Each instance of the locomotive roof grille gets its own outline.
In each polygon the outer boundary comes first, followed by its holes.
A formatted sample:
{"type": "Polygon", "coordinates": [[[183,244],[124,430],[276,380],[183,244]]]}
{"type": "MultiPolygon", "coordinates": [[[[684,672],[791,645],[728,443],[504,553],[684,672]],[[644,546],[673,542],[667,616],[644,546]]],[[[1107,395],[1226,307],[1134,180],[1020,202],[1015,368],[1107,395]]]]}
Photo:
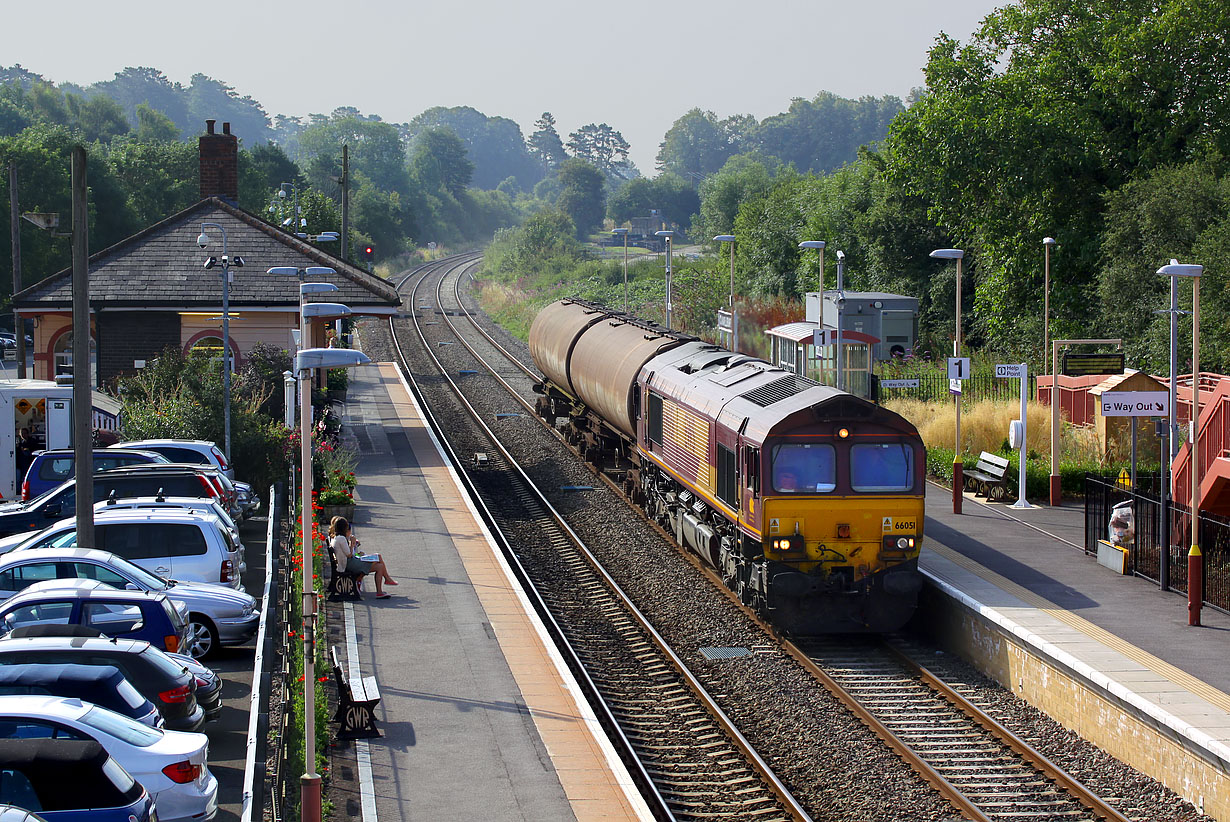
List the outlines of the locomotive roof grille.
{"type": "Polygon", "coordinates": [[[796,395],[809,388],[815,387],[817,383],[795,374],[788,374],[768,384],[748,392],[742,395],[745,399],[762,407],[767,407],[780,401],[796,395]]]}

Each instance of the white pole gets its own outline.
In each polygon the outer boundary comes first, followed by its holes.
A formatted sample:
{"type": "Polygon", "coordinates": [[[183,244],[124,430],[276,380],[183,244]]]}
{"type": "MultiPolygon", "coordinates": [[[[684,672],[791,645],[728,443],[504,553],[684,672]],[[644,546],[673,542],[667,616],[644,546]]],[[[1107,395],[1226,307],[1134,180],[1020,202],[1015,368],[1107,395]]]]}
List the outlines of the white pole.
{"type": "Polygon", "coordinates": [[[1019,447],[1019,457],[1018,500],[1011,507],[1015,509],[1028,509],[1036,507],[1027,502],[1026,495],[1026,466],[1027,444],[1027,410],[1028,388],[1028,373],[1027,364],[1022,363],[1020,367],[1020,418],[1021,424],[1020,431],[1021,441],[1019,447]]]}

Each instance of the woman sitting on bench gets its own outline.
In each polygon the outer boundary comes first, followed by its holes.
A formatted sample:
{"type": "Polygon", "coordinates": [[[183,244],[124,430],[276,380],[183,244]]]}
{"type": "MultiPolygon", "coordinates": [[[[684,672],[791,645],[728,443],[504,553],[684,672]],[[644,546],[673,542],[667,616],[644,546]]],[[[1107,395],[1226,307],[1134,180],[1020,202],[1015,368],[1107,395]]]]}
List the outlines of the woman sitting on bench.
{"type": "Polygon", "coordinates": [[[329,533],[333,551],[346,573],[360,576],[374,572],[377,599],[387,598],[391,595],[383,591],[383,585],[399,585],[388,572],[382,557],[378,554],[361,556],[355,553],[360,544],[359,540],[352,534],[350,524],[344,517],[336,516],[330,521],[329,533]]]}

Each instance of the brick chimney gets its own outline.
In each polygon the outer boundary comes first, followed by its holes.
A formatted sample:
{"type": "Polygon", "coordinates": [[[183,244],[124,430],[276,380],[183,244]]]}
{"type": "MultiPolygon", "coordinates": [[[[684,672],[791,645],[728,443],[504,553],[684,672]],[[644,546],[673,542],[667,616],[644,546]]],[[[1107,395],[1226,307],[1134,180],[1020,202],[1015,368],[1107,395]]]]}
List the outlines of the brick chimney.
{"type": "Polygon", "coordinates": [[[199,138],[200,188],[201,199],[216,196],[236,205],[238,198],[238,138],[231,134],[229,122],[223,122],[221,135],[215,133],[215,120],[209,118],[206,122],[207,132],[199,138]]]}

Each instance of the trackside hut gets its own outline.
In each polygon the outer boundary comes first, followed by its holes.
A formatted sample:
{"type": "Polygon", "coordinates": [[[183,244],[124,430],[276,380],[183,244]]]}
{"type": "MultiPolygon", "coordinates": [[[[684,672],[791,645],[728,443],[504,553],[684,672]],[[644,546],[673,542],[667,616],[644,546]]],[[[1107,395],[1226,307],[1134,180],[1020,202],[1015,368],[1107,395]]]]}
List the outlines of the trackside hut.
{"type": "MultiPolygon", "coordinates": [[[[134,373],[172,344],[186,352],[197,346],[221,347],[222,266],[207,270],[202,267],[207,256],[222,257],[221,234],[216,228],[205,229],[214,242],[204,251],[196,243],[204,222],[220,224],[226,230],[228,254],[244,258],[244,268],[231,268],[230,327],[232,354],[240,368],[254,345],[261,342],[293,351],[298,328],[299,282],[295,277],[267,274],[273,266],[332,267],[337,274],[312,277],[338,286],[338,291],[319,295],[320,301],[345,303],[356,313],[392,315],[401,303],[393,286],[216,197],[210,197],[90,258],[90,301],[92,348],[92,384],[100,387],[116,376],[134,373]]],[[[67,269],[16,294],[14,302],[20,316],[34,319],[34,378],[51,380],[58,374],[71,373],[71,270],[67,269]]],[[[310,346],[324,345],[326,322],[315,322],[310,346]]]]}

